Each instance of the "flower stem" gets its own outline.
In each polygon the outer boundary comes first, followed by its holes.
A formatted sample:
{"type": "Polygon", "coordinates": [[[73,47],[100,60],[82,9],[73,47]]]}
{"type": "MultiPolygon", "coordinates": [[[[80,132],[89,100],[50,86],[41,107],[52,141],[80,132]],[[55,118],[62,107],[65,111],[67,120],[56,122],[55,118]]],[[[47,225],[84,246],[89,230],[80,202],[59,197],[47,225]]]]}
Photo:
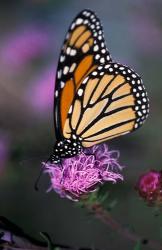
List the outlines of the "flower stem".
{"type": "MultiPolygon", "coordinates": [[[[87,200],[82,200],[82,202],[83,206],[87,209],[92,213],[93,213],[96,218],[97,218],[112,229],[125,238],[135,243],[140,242],[144,244],[144,239],[142,237],[121,225],[117,220],[113,218],[109,212],[103,208],[102,204],[101,204],[98,202],[92,203],[94,204],[89,204],[87,200]]],[[[162,250],[162,244],[152,240],[148,240],[147,243],[147,247],[154,250],[162,250]]]]}

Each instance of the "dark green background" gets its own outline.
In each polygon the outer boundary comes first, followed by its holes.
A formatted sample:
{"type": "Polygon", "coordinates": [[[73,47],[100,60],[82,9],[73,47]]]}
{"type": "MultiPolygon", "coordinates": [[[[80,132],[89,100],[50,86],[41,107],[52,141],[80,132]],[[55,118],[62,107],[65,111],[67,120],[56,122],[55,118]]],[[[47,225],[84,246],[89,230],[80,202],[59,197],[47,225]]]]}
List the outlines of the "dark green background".
{"type": "Polygon", "coordinates": [[[0,140],[5,143],[8,151],[4,161],[1,165],[0,178],[0,214],[7,217],[22,227],[33,236],[38,236],[38,231],[46,231],[51,235],[55,242],[83,247],[95,247],[101,249],[133,249],[134,245],[126,240],[98,221],[87,215],[87,212],[68,200],[59,198],[54,192],[46,193],[49,183],[47,176],[43,176],[39,193],[35,191],[33,187],[40,168],[40,162],[47,159],[51,151],[55,137],[53,127],[52,101],[50,96],[49,104],[44,108],[35,108],[27,98],[26,93],[30,87],[40,81],[44,72],[48,72],[47,85],[52,90],[54,82],[55,71],[61,45],[66,31],[74,16],[84,8],[89,8],[96,11],[103,24],[108,47],[114,60],[134,68],[142,77],[148,92],[150,100],[150,115],[144,126],[135,133],[112,140],[108,144],[110,148],[121,152],[120,163],[126,167],[123,172],[125,181],[111,187],[111,196],[119,201],[112,213],[125,226],[131,225],[136,232],[146,238],[161,240],[160,231],[162,223],[160,217],[154,217],[153,208],[148,207],[138,196],[134,189],[135,184],[139,176],[148,169],[161,169],[162,140],[161,136],[162,122],[162,93],[161,71],[162,63],[162,1],[138,0],[134,1],[124,0],[120,1],[112,0],[54,1],[37,0],[15,1],[0,1],[0,124],[0,140]],[[12,38],[19,35],[27,27],[38,27],[45,30],[48,42],[44,50],[39,52],[34,58],[30,58],[22,65],[15,66],[13,62],[5,60],[1,55],[5,53],[7,41],[10,41],[12,47],[12,38]]]}

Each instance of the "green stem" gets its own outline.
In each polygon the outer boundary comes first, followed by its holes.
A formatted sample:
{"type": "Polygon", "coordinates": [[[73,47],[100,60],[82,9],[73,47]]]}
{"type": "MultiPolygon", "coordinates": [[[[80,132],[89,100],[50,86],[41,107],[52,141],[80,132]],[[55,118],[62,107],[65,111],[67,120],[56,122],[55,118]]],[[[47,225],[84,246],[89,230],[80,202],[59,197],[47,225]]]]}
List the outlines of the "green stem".
{"type": "MultiPolygon", "coordinates": [[[[82,203],[86,209],[87,209],[92,213],[93,213],[96,218],[97,218],[112,229],[125,238],[135,243],[140,242],[142,243],[143,238],[137,234],[133,232],[127,228],[123,227],[118,221],[114,219],[108,211],[103,208],[102,204],[101,204],[97,202],[93,204],[89,204],[87,199],[83,200],[82,199],[82,203]]],[[[162,244],[159,243],[152,240],[148,240],[147,245],[150,249],[157,250],[162,250],[162,244]]]]}

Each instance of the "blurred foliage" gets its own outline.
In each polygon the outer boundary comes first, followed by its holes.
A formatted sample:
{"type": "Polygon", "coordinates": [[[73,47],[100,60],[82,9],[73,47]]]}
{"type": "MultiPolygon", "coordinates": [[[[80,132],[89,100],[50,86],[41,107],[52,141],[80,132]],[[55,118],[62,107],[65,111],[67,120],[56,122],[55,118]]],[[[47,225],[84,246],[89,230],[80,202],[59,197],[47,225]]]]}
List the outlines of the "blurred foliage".
{"type": "Polygon", "coordinates": [[[133,250],[141,250],[141,243],[139,242],[138,241],[133,250]]]}

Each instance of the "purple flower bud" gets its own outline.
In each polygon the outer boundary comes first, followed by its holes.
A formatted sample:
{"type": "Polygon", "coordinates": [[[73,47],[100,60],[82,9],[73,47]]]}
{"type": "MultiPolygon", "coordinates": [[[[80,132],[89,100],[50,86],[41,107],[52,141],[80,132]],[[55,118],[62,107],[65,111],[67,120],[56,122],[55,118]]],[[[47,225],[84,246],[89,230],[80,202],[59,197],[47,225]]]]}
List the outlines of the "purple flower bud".
{"type": "Polygon", "coordinates": [[[146,173],[141,176],[140,177],[136,186],[136,188],[138,191],[140,196],[146,200],[149,204],[154,203],[155,203],[162,198],[159,197],[161,197],[162,181],[162,173],[158,171],[152,170],[146,173]]]}
{"type": "Polygon", "coordinates": [[[109,151],[106,144],[102,144],[100,145],[94,146],[88,149],[84,149],[83,153],[78,156],[63,160],[62,165],[55,164],[43,163],[45,169],[45,173],[48,173],[51,179],[51,185],[49,190],[54,190],[63,198],[65,197],[73,200],[77,200],[83,195],[89,192],[95,191],[98,185],[98,184],[102,184],[109,181],[115,183],[119,180],[123,180],[123,176],[119,172],[123,168],[118,164],[119,152],[117,151],[109,151]]]}

